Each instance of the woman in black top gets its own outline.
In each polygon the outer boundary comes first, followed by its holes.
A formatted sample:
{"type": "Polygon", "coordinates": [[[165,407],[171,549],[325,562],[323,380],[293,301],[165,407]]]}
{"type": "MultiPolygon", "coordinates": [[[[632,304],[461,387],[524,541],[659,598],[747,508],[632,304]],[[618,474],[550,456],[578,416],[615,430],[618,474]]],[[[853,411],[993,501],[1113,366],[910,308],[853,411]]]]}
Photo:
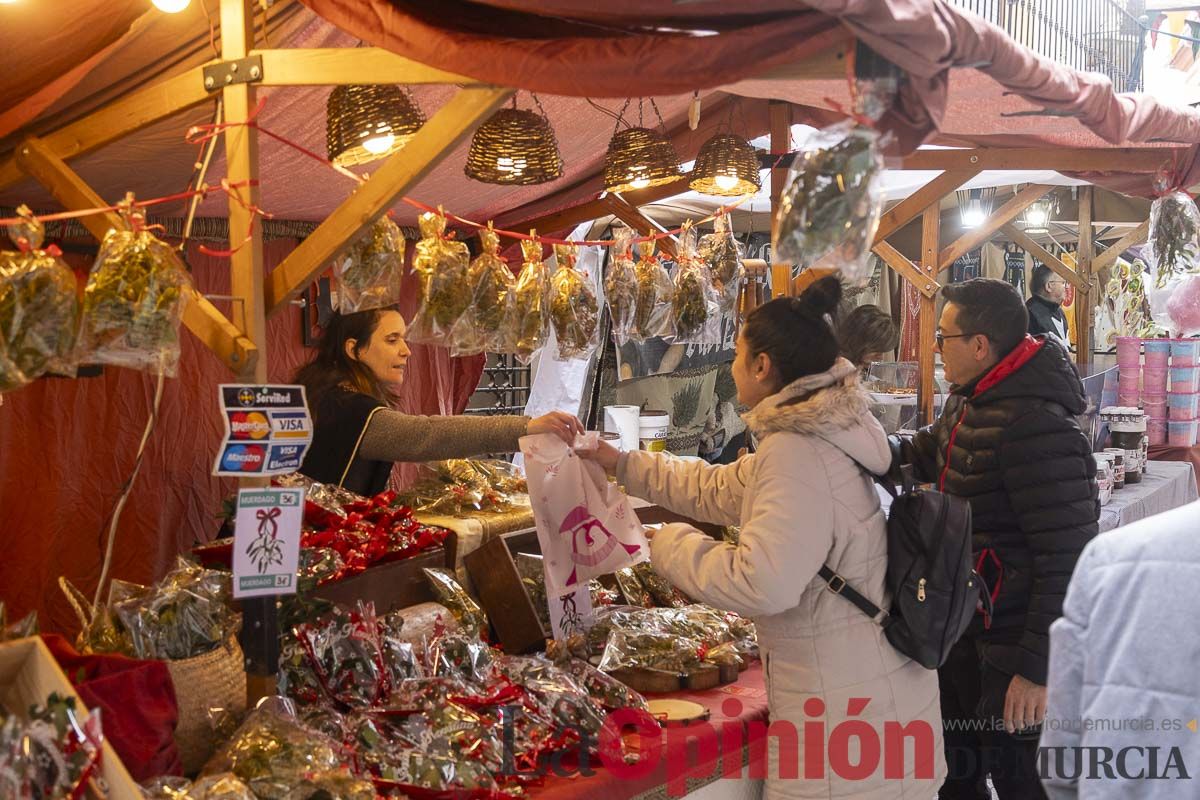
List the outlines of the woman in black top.
{"type": "Polygon", "coordinates": [[[513,416],[415,416],[394,411],[388,406],[403,379],[410,351],[405,342],[406,325],[402,316],[396,309],[387,308],[345,315],[335,314],[327,328],[314,359],[298,371],[294,381],[305,386],[314,426],[313,441],[300,472],[317,481],[335,485],[367,497],[385,489],[394,461],[420,462],[517,450],[521,435],[554,432],[570,444],[584,428],[575,416],[556,411],[535,419],[513,416]]]}

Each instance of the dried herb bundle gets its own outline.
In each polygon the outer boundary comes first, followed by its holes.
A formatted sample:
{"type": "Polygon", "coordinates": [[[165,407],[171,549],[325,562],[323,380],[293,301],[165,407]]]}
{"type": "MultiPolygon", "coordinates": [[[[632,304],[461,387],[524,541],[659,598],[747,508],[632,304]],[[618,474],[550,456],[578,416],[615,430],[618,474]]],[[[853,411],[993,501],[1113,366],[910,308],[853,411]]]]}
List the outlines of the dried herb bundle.
{"type": "Polygon", "coordinates": [[[638,295],[638,277],[631,250],[632,231],[627,228],[620,228],[615,234],[605,282],[605,297],[611,318],[614,341],[619,345],[624,344],[629,338],[634,326],[638,295]]]}
{"type": "Polygon", "coordinates": [[[555,245],[555,251],[558,267],[550,281],[549,313],[558,345],[558,358],[565,359],[581,357],[591,352],[595,348],[599,321],[599,305],[591,284],[586,277],[575,268],[575,258],[574,245],[555,245]]]}
{"type": "Polygon", "coordinates": [[[1151,207],[1148,258],[1156,279],[1156,287],[1162,289],[1172,277],[1194,271],[1200,251],[1200,212],[1191,197],[1185,193],[1176,191],[1155,199],[1151,207]]]}
{"type": "Polygon", "coordinates": [[[674,286],[669,273],[655,255],[653,240],[639,243],[639,260],[635,268],[637,285],[636,307],[633,326],[633,337],[638,340],[667,335],[670,331],[670,323],[674,286]]]}
{"type": "Polygon", "coordinates": [[[385,215],[358,237],[339,261],[334,270],[338,291],[338,310],[344,314],[391,306],[399,302],[403,275],[405,242],[399,227],[385,215]]]}
{"type": "Polygon", "coordinates": [[[523,240],[521,245],[524,262],[513,291],[512,316],[512,333],[515,340],[511,349],[526,364],[545,342],[548,326],[548,305],[547,301],[548,283],[547,270],[541,256],[541,244],[534,240],[523,240]]]}
{"type": "Polygon", "coordinates": [[[449,240],[445,235],[446,218],[442,213],[425,213],[420,216],[419,222],[422,238],[417,244],[412,267],[419,277],[421,295],[418,309],[409,330],[409,338],[418,342],[440,345],[450,345],[453,326],[467,309],[472,299],[471,288],[468,281],[469,251],[465,243],[449,240]]]}
{"type": "Polygon", "coordinates": [[[79,344],[81,356],[92,361],[157,372],[161,368],[167,375],[174,376],[180,352],[178,330],[188,279],[187,272],[172,248],[144,229],[133,214],[133,230],[110,230],[104,238],[84,292],[79,344]]]}
{"type": "Polygon", "coordinates": [[[512,291],[515,286],[515,279],[507,264],[499,255],[499,238],[489,222],[489,227],[480,233],[482,252],[469,266],[467,280],[471,295],[470,305],[455,326],[453,334],[452,355],[459,356],[488,352],[502,352],[509,350],[511,337],[507,324],[511,316],[510,305],[513,300],[512,291]]]}
{"type": "Polygon", "coordinates": [[[62,260],[44,250],[30,250],[26,252],[0,252],[0,393],[17,388],[49,371],[73,375],[75,346],[79,320],[79,306],[74,275],[62,260]]]}
{"type": "Polygon", "coordinates": [[[735,238],[727,214],[716,217],[714,233],[702,237],[697,246],[697,255],[708,264],[715,289],[720,297],[721,309],[729,311],[736,303],[745,274],[742,248],[735,238]]]}
{"type": "Polygon", "coordinates": [[[710,321],[710,300],[712,288],[707,271],[707,266],[697,258],[695,233],[690,222],[685,222],[680,240],[677,269],[674,279],[674,289],[672,303],[676,340],[683,342],[694,342],[705,338],[706,328],[710,321]]]}
{"type": "Polygon", "coordinates": [[[831,253],[835,254],[827,264],[840,269],[847,280],[856,281],[865,277],[870,247],[878,222],[883,199],[878,180],[884,167],[879,150],[879,133],[845,121],[817,132],[811,137],[789,173],[789,181],[782,195],[773,246],[774,257],[805,267],[811,266],[831,253]]]}

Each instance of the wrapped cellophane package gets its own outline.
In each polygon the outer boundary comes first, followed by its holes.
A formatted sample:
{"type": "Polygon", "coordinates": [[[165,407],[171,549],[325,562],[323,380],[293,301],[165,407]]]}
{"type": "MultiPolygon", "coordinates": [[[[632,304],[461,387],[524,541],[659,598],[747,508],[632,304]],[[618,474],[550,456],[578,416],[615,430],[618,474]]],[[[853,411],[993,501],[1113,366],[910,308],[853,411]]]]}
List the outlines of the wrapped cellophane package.
{"type": "Polygon", "coordinates": [[[392,306],[400,301],[405,255],[405,240],[398,226],[386,214],[361,234],[337,261],[333,271],[337,295],[339,313],[346,314],[392,306]]]}
{"type": "Polygon", "coordinates": [[[466,311],[455,325],[452,337],[451,354],[455,356],[473,355],[484,352],[509,352],[516,337],[513,333],[511,305],[514,301],[515,279],[505,260],[499,255],[499,237],[489,222],[489,227],[480,232],[482,252],[469,266],[467,280],[470,293],[470,302],[466,311]]]}
{"type": "Polygon", "coordinates": [[[471,290],[468,281],[470,259],[467,244],[449,238],[445,233],[446,219],[440,208],[438,213],[426,212],[419,217],[419,225],[422,237],[416,244],[413,268],[419,279],[420,295],[418,309],[409,327],[408,339],[419,343],[446,346],[451,345],[454,326],[467,309],[471,301],[471,290]]]}
{"type": "Polygon", "coordinates": [[[605,298],[611,318],[613,339],[619,346],[629,341],[634,327],[638,296],[637,271],[632,252],[633,231],[623,227],[617,229],[614,233],[604,285],[605,291],[605,298]]]}
{"type": "Polygon", "coordinates": [[[599,332],[599,307],[597,298],[589,277],[575,268],[576,250],[575,245],[554,245],[557,268],[550,280],[549,299],[549,313],[557,343],[557,354],[560,359],[582,358],[588,355],[598,346],[599,332]]]}

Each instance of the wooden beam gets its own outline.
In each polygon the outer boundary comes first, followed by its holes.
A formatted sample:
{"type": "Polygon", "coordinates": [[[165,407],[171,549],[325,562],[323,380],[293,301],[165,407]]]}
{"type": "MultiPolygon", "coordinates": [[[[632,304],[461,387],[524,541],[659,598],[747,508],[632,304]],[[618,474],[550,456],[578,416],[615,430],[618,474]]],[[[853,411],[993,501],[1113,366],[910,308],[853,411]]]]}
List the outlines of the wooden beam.
{"type": "MultiPolygon", "coordinates": [[[[15,157],[23,172],[39,181],[68,210],[78,210],[101,207],[109,205],[42,140],[29,137],[15,150],[15,157]]],[[[224,362],[235,373],[258,360],[258,349],[214,306],[189,283],[181,322],[224,362]]],[[[101,242],[110,228],[123,228],[125,223],[114,211],[82,217],[79,221],[101,242]]]]}
{"type": "MultiPolygon", "coordinates": [[[[132,93],[105,106],[96,112],[41,137],[47,148],[63,160],[84,154],[179,112],[209,100],[213,96],[204,89],[202,67],[197,67],[182,74],[132,93]]],[[[24,175],[13,156],[0,162],[0,190],[22,179],[24,175]]]]}
{"type": "MultiPolygon", "coordinates": [[[[613,215],[643,236],[661,233],[661,230],[638,209],[630,204],[621,197],[613,194],[605,195],[603,200],[613,215]]],[[[677,258],[677,248],[675,240],[669,237],[658,239],[657,244],[658,249],[666,254],[672,259],[677,258]]]]}
{"type": "Polygon", "coordinates": [[[856,40],[850,35],[845,39],[801,61],[777,67],[753,79],[772,81],[833,80],[845,81],[847,73],[847,59],[856,45],[856,40]]]}
{"type": "Polygon", "coordinates": [[[1058,275],[1079,290],[1087,286],[1087,281],[1058,257],[1051,253],[1014,225],[1009,224],[1002,227],[1001,231],[1013,241],[1026,250],[1033,258],[1049,267],[1058,275]]]}
{"type": "MultiPolygon", "coordinates": [[[[259,348],[259,359],[253,368],[240,371],[239,378],[247,382],[263,384],[267,382],[267,338],[263,291],[264,276],[262,230],[259,220],[245,206],[259,206],[258,169],[258,132],[256,128],[236,125],[250,119],[256,105],[256,88],[254,84],[234,84],[222,88],[224,122],[235,125],[225,130],[224,140],[228,179],[231,184],[243,184],[234,191],[242,198],[240,203],[232,196],[228,198],[228,226],[230,245],[234,252],[230,259],[231,295],[241,300],[233,305],[242,313],[234,321],[245,335],[259,348]]],[[[253,4],[240,0],[220,0],[220,23],[222,56],[226,61],[244,58],[253,44],[253,4]]]]}
{"type": "Polygon", "coordinates": [[[906,198],[901,200],[882,216],[874,240],[875,245],[882,242],[923,213],[925,209],[934,204],[939,204],[941,200],[977,175],[982,170],[975,168],[944,172],[906,198]]]}
{"type": "Polygon", "coordinates": [[[1124,234],[1116,243],[1094,257],[1092,264],[1093,271],[1098,274],[1106,272],[1116,261],[1123,252],[1129,248],[1146,240],[1149,232],[1149,219],[1137,227],[1124,234]]]}
{"type": "Polygon", "coordinates": [[[261,84],[265,86],[349,85],[382,84],[455,84],[461,86],[484,85],[476,79],[430,67],[387,50],[374,47],[316,49],[276,49],[254,50],[249,54],[261,56],[263,64],[263,77],[261,84]]]}
{"type": "MultiPolygon", "coordinates": [[[[568,208],[516,222],[504,222],[503,227],[508,230],[523,231],[534,229],[548,234],[554,232],[573,228],[579,224],[606,216],[613,213],[606,204],[606,195],[589,199],[568,208]]],[[[690,174],[685,174],[681,179],[659,186],[623,193],[622,198],[626,203],[635,208],[661,201],[685,192],[689,190],[690,174]]]]}
{"type": "Polygon", "coordinates": [[[331,261],[348,247],[355,236],[365,227],[375,222],[396,200],[425,176],[482,121],[511,97],[514,90],[494,88],[467,88],[461,90],[424,125],[403,149],[389,157],[374,173],[370,179],[359,187],[270,274],[267,290],[267,306],[270,313],[275,313],[300,294],[331,261]]]}
{"type": "Polygon", "coordinates": [[[1093,203],[1094,187],[1090,185],[1080,187],[1078,197],[1079,221],[1079,237],[1076,257],[1077,271],[1084,281],[1084,286],[1077,288],[1073,306],[1075,318],[1076,338],[1076,364],[1082,367],[1090,362],[1092,355],[1091,335],[1094,318],[1092,284],[1095,248],[1092,225],[1093,219],[1093,203]]]}
{"type": "Polygon", "coordinates": [[[900,168],[908,170],[956,170],[976,168],[982,170],[1046,170],[1087,172],[1154,173],[1165,166],[1169,167],[1173,157],[1181,157],[1184,152],[1182,148],[978,148],[974,149],[943,149],[919,150],[903,159],[900,168]]]}
{"type": "MultiPolygon", "coordinates": [[[[789,152],[791,147],[791,107],[789,103],[778,101],[770,101],[768,109],[770,134],[770,150],[773,155],[781,155],[789,152]]],[[[781,198],[788,172],[787,167],[773,167],[770,174],[771,219],[772,238],[774,238],[781,198]]]]}
{"type": "Polygon", "coordinates": [[[914,264],[885,240],[874,245],[873,252],[904,279],[915,286],[922,294],[928,297],[934,297],[942,286],[931,276],[925,275],[919,267],[914,264]]]}
{"type": "Polygon", "coordinates": [[[957,258],[988,241],[996,231],[1013,220],[1024,210],[1054,188],[1047,185],[1031,184],[1026,186],[979,226],[967,232],[957,240],[942,250],[939,259],[939,270],[944,270],[951,266],[957,258]]]}
{"type": "MultiPolygon", "coordinates": [[[[919,425],[924,426],[933,423],[934,397],[934,388],[936,312],[936,297],[922,292],[918,314],[918,385],[917,398],[919,425]]],[[[940,237],[940,209],[934,204],[923,212],[921,269],[923,273],[931,278],[938,273],[940,237]]]]}

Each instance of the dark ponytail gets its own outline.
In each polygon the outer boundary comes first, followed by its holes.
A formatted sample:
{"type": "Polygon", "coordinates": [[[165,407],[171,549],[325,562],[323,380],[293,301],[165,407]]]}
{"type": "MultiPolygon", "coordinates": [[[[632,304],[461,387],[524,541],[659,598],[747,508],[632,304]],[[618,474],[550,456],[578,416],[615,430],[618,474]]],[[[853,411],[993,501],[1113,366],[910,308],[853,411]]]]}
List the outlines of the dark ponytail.
{"type": "Polygon", "coordinates": [[[839,356],[838,342],[827,316],[835,316],[842,296],[842,284],[836,276],[827,276],[810,285],[799,297],[775,299],[757,308],[748,315],[742,332],[752,357],[764,353],[768,355],[781,383],[785,386],[802,377],[828,371],[839,356]]]}

